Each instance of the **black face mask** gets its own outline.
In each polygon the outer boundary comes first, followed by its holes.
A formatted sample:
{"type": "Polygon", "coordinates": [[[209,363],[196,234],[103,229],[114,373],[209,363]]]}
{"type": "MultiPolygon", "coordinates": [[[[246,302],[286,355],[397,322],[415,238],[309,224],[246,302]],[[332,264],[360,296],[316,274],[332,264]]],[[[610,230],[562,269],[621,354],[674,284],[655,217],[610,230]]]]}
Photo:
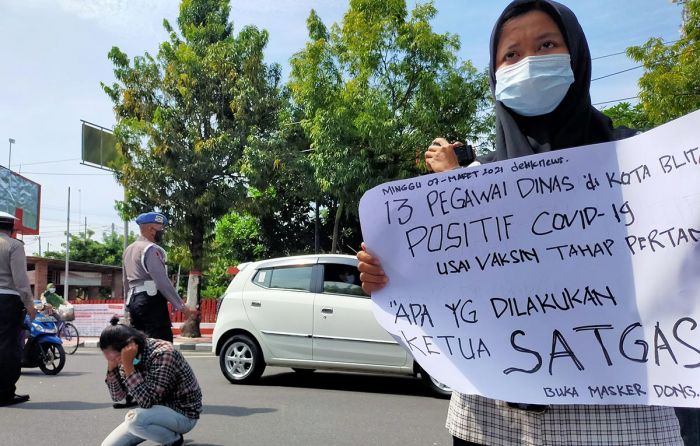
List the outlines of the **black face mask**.
{"type": "Polygon", "coordinates": [[[160,243],[162,241],[163,235],[164,230],[157,230],[154,235],[154,239],[156,243],[160,243]]]}

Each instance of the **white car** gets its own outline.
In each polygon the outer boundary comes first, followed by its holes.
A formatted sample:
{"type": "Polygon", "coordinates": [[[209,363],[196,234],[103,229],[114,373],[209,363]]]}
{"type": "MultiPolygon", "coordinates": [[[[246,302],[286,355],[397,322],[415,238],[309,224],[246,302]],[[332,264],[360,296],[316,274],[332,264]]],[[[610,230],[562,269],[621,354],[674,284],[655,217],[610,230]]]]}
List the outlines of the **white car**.
{"type": "Polygon", "coordinates": [[[290,367],[298,373],[309,373],[319,369],[388,373],[418,376],[439,396],[448,396],[452,390],[433,379],[421,369],[411,356],[378,324],[372,312],[372,301],[361,290],[356,258],[352,256],[319,254],[272,259],[238,265],[239,271],[230,284],[221,300],[213,336],[213,352],[220,357],[220,367],[225,377],[232,383],[249,383],[259,379],[267,365],[290,367]]]}

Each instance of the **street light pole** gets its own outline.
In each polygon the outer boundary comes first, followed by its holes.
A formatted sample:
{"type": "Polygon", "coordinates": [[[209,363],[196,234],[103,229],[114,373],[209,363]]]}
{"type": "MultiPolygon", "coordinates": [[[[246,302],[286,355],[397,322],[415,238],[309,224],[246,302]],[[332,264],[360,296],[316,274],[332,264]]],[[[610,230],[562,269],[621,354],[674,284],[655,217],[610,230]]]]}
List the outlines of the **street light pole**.
{"type": "Polygon", "coordinates": [[[11,155],[12,143],[13,145],[16,141],[12,138],[9,138],[9,149],[8,166],[7,165],[9,171],[10,170],[11,172],[11,155]]]}

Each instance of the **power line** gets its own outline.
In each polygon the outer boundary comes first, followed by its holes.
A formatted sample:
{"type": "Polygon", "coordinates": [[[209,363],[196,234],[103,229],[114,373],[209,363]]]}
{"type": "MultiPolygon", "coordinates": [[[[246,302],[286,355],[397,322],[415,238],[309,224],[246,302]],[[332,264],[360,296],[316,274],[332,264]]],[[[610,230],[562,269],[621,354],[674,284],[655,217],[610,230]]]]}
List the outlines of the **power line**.
{"type": "MultiPolygon", "coordinates": [[[[62,226],[50,225],[40,225],[40,232],[63,232],[66,230],[66,226],[65,221],[62,226]]],[[[88,225],[88,229],[111,230],[111,224],[105,224],[101,225],[98,223],[93,223],[88,225]]],[[[84,222],[71,222],[71,230],[76,228],[82,231],[85,227],[84,222]]],[[[118,229],[116,225],[114,230],[118,229]]]]}
{"type": "Polygon", "coordinates": [[[606,104],[616,102],[620,102],[635,99],[636,99],[640,96],[634,96],[632,97],[622,98],[618,99],[600,102],[595,103],[591,104],[594,106],[606,104]]]}
{"type": "Polygon", "coordinates": [[[13,166],[26,166],[33,165],[61,163],[66,162],[74,161],[78,161],[81,159],[75,158],[70,158],[72,159],[53,160],[37,162],[25,163],[18,163],[13,166]]]}
{"type": "MultiPolygon", "coordinates": [[[[88,216],[105,217],[103,218],[116,219],[117,215],[115,210],[115,214],[100,213],[88,212],[83,211],[81,214],[83,216],[87,215],[88,216]]],[[[42,210],[61,212],[65,213],[66,209],[64,208],[42,205],[42,210]]],[[[65,220],[50,219],[45,219],[48,221],[61,222],[65,220]]]]}
{"type": "MultiPolygon", "coordinates": [[[[63,227],[56,226],[52,226],[42,226],[41,229],[42,232],[56,232],[67,229],[64,224],[63,227]]],[[[111,229],[111,224],[107,224],[105,225],[88,225],[88,229],[93,230],[102,230],[111,229]]],[[[75,223],[71,222],[71,229],[75,227],[81,230],[84,230],[85,226],[82,222],[77,222],[75,223]]]]}
{"type": "MultiPolygon", "coordinates": [[[[641,68],[642,68],[646,65],[638,65],[633,67],[623,70],[612,73],[592,79],[591,78],[591,82],[594,81],[606,78],[620,74],[634,70],[641,68]]],[[[696,48],[690,48],[687,53],[692,53],[698,49],[696,48]]]]}
{"type": "MultiPolygon", "coordinates": [[[[591,60],[596,60],[605,58],[619,55],[627,53],[627,49],[623,51],[617,52],[604,55],[591,58],[591,60]]],[[[675,40],[663,42],[663,46],[667,46],[677,42],[681,40],[682,39],[675,39],[675,40]]],[[[641,45],[633,45],[636,46],[640,46],[644,44],[639,44],[641,45]]]]}
{"type": "Polygon", "coordinates": [[[113,174],[93,173],[66,173],[46,172],[22,172],[23,175],[27,174],[34,175],[42,175],[63,176],[113,176],[113,174]]]}
{"type": "MultiPolygon", "coordinates": [[[[634,70],[644,67],[644,65],[639,65],[634,67],[612,73],[606,75],[591,79],[591,82],[603,79],[634,70]]],[[[595,60],[614,56],[626,53],[626,50],[622,51],[605,55],[592,58],[591,60],[595,60]]],[[[664,46],[668,46],[681,40],[682,39],[677,39],[663,43],[664,46]]]]}
{"type": "Polygon", "coordinates": [[[591,60],[596,60],[600,59],[614,56],[624,54],[628,51],[624,50],[626,51],[622,51],[605,55],[591,58],[591,60]]]}
{"type": "Polygon", "coordinates": [[[634,70],[638,69],[643,67],[643,65],[639,65],[634,67],[619,71],[595,78],[591,79],[591,82],[602,79],[606,78],[620,74],[634,70]]]}

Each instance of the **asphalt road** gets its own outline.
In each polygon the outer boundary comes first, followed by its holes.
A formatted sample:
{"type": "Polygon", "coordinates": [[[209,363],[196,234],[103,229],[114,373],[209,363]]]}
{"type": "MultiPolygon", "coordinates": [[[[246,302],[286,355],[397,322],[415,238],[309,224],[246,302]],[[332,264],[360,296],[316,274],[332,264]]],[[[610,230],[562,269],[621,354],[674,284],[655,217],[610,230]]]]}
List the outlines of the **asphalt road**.
{"type": "MultiPolygon", "coordinates": [[[[316,372],[305,378],[286,368],[268,368],[258,385],[230,385],[220,372],[217,358],[208,353],[184,352],[199,380],[204,396],[204,412],[195,429],[186,436],[186,445],[212,446],[247,445],[353,446],[364,445],[400,446],[413,445],[451,445],[451,439],[444,427],[448,401],[431,397],[418,380],[403,377],[326,372],[316,372]]],[[[104,382],[105,362],[100,352],[94,349],[80,349],[76,355],[69,356],[64,370],[58,376],[46,376],[38,369],[23,369],[17,392],[30,394],[32,401],[19,405],[0,409],[0,446],[25,446],[29,444],[97,445],[123,418],[127,410],[113,410],[104,382]]]]}

